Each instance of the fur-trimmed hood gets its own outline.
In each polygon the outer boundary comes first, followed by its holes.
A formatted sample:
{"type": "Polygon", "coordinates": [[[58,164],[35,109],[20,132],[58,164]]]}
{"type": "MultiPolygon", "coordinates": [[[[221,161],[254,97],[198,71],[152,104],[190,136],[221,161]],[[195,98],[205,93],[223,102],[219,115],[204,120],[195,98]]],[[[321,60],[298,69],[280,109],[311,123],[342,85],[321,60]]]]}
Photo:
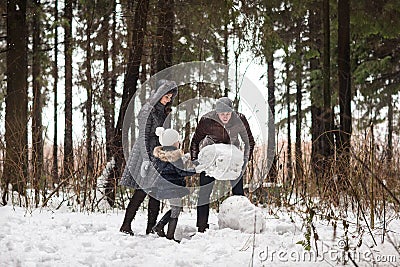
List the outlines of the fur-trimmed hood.
{"type": "Polygon", "coordinates": [[[171,150],[164,150],[162,146],[158,146],[154,148],[153,154],[157,159],[158,157],[161,161],[168,162],[175,162],[184,156],[183,151],[179,149],[171,150]]]}

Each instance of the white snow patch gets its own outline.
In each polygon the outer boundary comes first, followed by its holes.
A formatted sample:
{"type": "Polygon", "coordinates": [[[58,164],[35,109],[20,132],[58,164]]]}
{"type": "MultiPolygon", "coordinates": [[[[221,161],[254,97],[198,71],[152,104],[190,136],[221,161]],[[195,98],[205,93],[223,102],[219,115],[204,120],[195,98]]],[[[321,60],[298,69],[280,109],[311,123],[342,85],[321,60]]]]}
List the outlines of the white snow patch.
{"type": "Polygon", "coordinates": [[[220,228],[230,228],[235,230],[239,230],[246,233],[259,233],[263,232],[266,228],[266,221],[263,214],[262,210],[251,203],[246,197],[242,196],[231,196],[224,201],[221,205],[218,217],[218,223],[220,228]]]}
{"type": "Polygon", "coordinates": [[[286,234],[289,233],[295,233],[296,229],[295,225],[293,223],[289,223],[281,221],[276,225],[274,231],[280,235],[286,234]]]}

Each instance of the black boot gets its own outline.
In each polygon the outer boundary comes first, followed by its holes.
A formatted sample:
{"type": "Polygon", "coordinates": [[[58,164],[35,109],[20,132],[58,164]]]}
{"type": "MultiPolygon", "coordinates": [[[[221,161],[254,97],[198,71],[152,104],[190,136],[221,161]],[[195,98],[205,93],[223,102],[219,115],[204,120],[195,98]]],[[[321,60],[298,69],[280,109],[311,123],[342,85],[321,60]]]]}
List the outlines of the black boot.
{"type": "Polygon", "coordinates": [[[170,240],[174,240],[176,242],[180,243],[180,241],[175,239],[174,236],[178,220],[178,218],[171,218],[168,224],[168,228],[166,236],[166,238],[170,240]]]}
{"type": "Polygon", "coordinates": [[[209,228],[208,220],[209,214],[209,204],[204,204],[206,205],[198,206],[197,209],[197,220],[196,225],[198,228],[198,232],[205,232],[205,230],[209,228]]]}
{"type": "Polygon", "coordinates": [[[161,219],[152,229],[152,231],[158,234],[158,236],[163,237],[167,236],[166,235],[164,231],[164,226],[169,222],[171,214],[171,210],[170,210],[165,213],[165,214],[161,219]]]}
{"type": "Polygon", "coordinates": [[[140,190],[136,190],[128,205],[126,209],[124,220],[122,225],[120,228],[120,232],[131,235],[135,235],[134,234],[131,228],[131,223],[135,217],[136,213],[144,199],[146,195],[145,191],[140,190]]]}
{"type": "Polygon", "coordinates": [[[206,225],[202,225],[198,226],[198,232],[203,233],[207,230],[205,229],[209,229],[209,224],[204,224],[206,225]]]}
{"type": "Polygon", "coordinates": [[[155,226],[159,212],[160,206],[160,201],[150,196],[148,204],[148,219],[146,231],[146,234],[149,234],[153,232],[152,228],[155,226]]]}

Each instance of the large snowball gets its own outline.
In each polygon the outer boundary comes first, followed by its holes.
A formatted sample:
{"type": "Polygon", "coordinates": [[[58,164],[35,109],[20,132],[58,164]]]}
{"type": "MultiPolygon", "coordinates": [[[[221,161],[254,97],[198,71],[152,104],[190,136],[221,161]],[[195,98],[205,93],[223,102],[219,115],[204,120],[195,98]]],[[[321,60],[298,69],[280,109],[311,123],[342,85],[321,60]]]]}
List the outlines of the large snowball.
{"type": "Polygon", "coordinates": [[[200,163],[196,168],[196,172],[199,173],[205,171],[207,175],[213,177],[218,180],[233,180],[237,179],[240,175],[242,170],[243,162],[243,152],[233,145],[227,144],[213,144],[205,147],[201,150],[198,156],[198,162],[200,163]]]}
{"type": "Polygon", "coordinates": [[[221,204],[218,216],[218,223],[220,229],[225,228],[230,228],[235,230],[239,230],[246,233],[260,233],[266,229],[266,221],[263,214],[261,209],[252,204],[246,197],[242,196],[232,196],[228,198],[221,204]]]}

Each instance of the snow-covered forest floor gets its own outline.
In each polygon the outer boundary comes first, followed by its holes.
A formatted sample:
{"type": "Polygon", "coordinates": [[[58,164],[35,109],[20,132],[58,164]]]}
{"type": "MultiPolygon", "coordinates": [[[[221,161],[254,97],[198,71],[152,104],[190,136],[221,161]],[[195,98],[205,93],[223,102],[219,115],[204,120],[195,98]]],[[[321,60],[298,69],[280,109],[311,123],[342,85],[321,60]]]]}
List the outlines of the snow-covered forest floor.
{"type": "MultiPolygon", "coordinates": [[[[342,220],[332,220],[322,219],[317,213],[312,220],[312,224],[307,224],[310,218],[309,213],[273,207],[262,208],[262,213],[265,220],[265,231],[256,234],[228,228],[220,229],[218,223],[218,214],[214,209],[210,213],[210,229],[204,233],[196,233],[196,210],[185,208],[179,219],[178,226],[175,237],[182,240],[180,244],[152,234],[145,235],[146,220],[147,216],[146,210],[141,209],[131,226],[136,236],[127,236],[118,231],[124,216],[124,211],[115,209],[102,213],[74,212],[66,206],[56,210],[48,208],[29,209],[9,205],[0,207],[0,266],[217,266],[312,266],[316,265],[325,266],[400,266],[400,220],[398,214],[387,214],[386,231],[382,244],[383,223],[377,221],[371,233],[363,220],[358,220],[360,226],[357,231],[357,220],[355,216],[347,215],[348,231],[342,220]],[[347,243],[349,250],[345,252],[347,243]],[[309,244],[310,250],[305,249],[309,244]]],[[[247,230],[255,226],[249,224],[247,230]]]]}

